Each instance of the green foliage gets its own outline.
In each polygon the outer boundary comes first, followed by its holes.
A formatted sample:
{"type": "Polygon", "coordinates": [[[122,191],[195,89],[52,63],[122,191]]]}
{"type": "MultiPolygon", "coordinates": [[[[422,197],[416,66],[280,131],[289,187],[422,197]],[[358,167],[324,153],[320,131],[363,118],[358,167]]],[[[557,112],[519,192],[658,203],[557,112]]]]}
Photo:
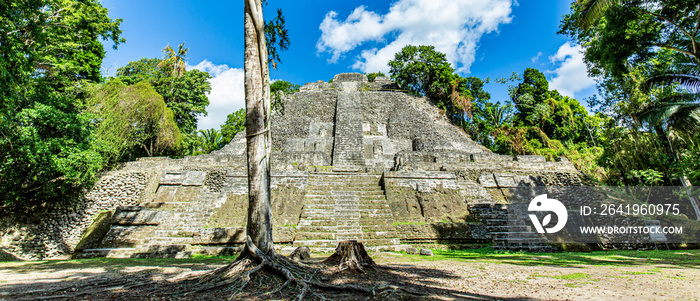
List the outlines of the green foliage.
{"type": "Polygon", "coordinates": [[[435,50],[434,46],[417,46],[409,45],[404,47],[401,51],[395,54],[395,58],[389,62],[390,71],[391,77],[398,85],[416,95],[424,95],[436,100],[442,98],[449,93],[450,88],[450,84],[454,79],[455,75],[454,70],[447,61],[445,54],[439,52],[435,50]]]}
{"type": "Polygon", "coordinates": [[[170,74],[172,76],[182,76],[185,71],[185,61],[187,53],[189,49],[184,47],[184,43],[179,45],[177,53],[172,47],[173,46],[168,45],[163,49],[164,57],[165,57],[158,65],[158,67],[164,67],[172,70],[170,74]]]}
{"type": "Polygon", "coordinates": [[[264,27],[268,56],[268,65],[274,69],[277,69],[277,64],[282,62],[279,56],[279,52],[289,49],[290,41],[286,24],[285,19],[280,8],[277,11],[277,16],[271,20],[265,22],[264,27]]]}
{"type": "Polygon", "coordinates": [[[555,90],[549,90],[548,83],[544,75],[538,69],[528,68],[524,71],[523,82],[511,91],[511,97],[518,111],[515,115],[515,123],[527,126],[538,126],[549,138],[577,143],[590,140],[587,128],[590,128],[590,118],[585,108],[575,99],[561,95],[555,90]]]}
{"type": "Polygon", "coordinates": [[[155,156],[174,151],[180,146],[181,140],[180,132],[174,120],[174,114],[165,104],[162,97],[146,81],[130,86],[126,86],[117,79],[113,79],[103,85],[98,87],[88,102],[87,112],[93,114],[96,127],[94,132],[97,148],[110,163],[143,156],[155,156]]]}
{"type": "Polygon", "coordinates": [[[595,99],[592,103],[611,116],[624,128],[619,130],[623,135],[613,134],[608,143],[611,149],[607,162],[616,169],[621,182],[627,184],[650,183],[672,185],[679,174],[694,173],[686,159],[698,157],[691,151],[698,142],[696,133],[700,124],[700,48],[698,42],[697,20],[700,16],[700,1],[674,0],[624,1],[588,0],[573,3],[569,14],[564,17],[560,32],[568,35],[585,48],[584,56],[590,74],[599,78],[602,99],[595,99]],[[621,157],[614,151],[627,151],[631,158],[627,159],[621,157]],[[663,173],[663,181],[647,176],[663,173]],[[638,137],[639,141],[632,141],[629,137],[638,137]]]}
{"type": "Polygon", "coordinates": [[[198,133],[200,134],[199,139],[200,137],[200,149],[194,155],[204,154],[208,154],[215,150],[221,149],[225,144],[221,133],[215,129],[208,129],[204,130],[200,130],[198,133]]]}
{"type": "Polygon", "coordinates": [[[513,113],[513,108],[512,104],[501,105],[500,103],[493,103],[486,101],[476,101],[473,106],[473,110],[471,122],[465,125],[465,129],[472,139],[484,146],[493,150],[495,139],[494,134],[496,130],[504,127],[508,127],[512,125],[513,113]]]}
{"type": "Polygon", "coordinates": [[[77,1],[67,0],[3,1],[0,6],[0,193],[3,197],[0,210],[19,213],[45,209],[54,203],[69,201],[84,189],[92,184],[103,163],[100,153],[94,150],[90,133],[91,126],[89,116],[83,113],[85,94],[83,90],[87,83],[101,81],[100,66],[105,53],[99,38],[112,41],[115,46],[124,41],[120,36],[119,20],[112,20],[107,15],[107,10],[96,0],[77,1]]]}
{"type": "Polygon", "coordinates": [[[604,1],[598,0],[577,2],[572,3],[571,13],[564,17],[560,32],[570,36],[585,48],[585,58],[593,75],[605,75],[616,81],[624,80],[625,75],[631,66],[651,66],[663,51],[669,50],[678,55],[695,60],[695,64],[700,64],[697,40],[696,21],[700,13],[698,0],[612,1],[604,1]],[[597,8],[592,11],[591,6],[595,4],[597,8]],[[592,14],[597,18],[589,18],[592,14]]]}
{"type": "Polygon", "coordinates": [[[447,61],[445,54],[436,51],[433,46],[416,46],[408,45],[395,55],[395,59],[389,62],[391,78],[404,89],[415,95],[423,95],[431,98],[453,123],[463,126],[466,119],[472,116],[472,101],[487,101],[491,96],[483,90],[484,82],[478,78],[474,77],[463,78],[456,74],[454,70],[447,61]]]}
{"type": "Polygon", "coordinates": [[[235,112],[229,114],[225,123],[221,128],[221,133],[223,137],[223,145],[227,144],[234,138],[237,133],[245,130],[245,107],[235,112]]]}
{"type": "MultiPolygon", "coordinates": [[[[509,104],[492,103],[478,98],[473,104],[473,116],[465,128],[475,141],[497,153],[515,155],[540,155],[551,161],[555,160],[559,157],[566,157],[583,173],[598,181],[607,181],[608,170],[600,166],[599,161],[605,150],[600,144],[606,141],[601,133],[607,119],[602,115],[598,114],[591,116],[576,99],[562,96],[556,91],[550,91],[545,77],[539,70],[528,68],[524,73],[521,83],[510,88],[515,105],[509,104]]],[[[511,80],[520,80],[516,73],[509,79],[497,79],[498,83],[506,83],[511,80]]]]}
{"type": "Polygon", "coordinates": [[[653,169],[649,169],[645,170],[633,170],[629,172],[629,176],[636,179],[638,182],[644,186],[652,186],[657,185],[663,182],[663,174],[653,169]]]}
{"type": "Polygon", "coordinates": [[[290,83],[290,82],[279,80],[274,82],[270,85],[271,99],[271,106],[273,111],[283,115],[284,113],[284,103],[282,99],[282,95],[289,95],[299,91],[300,85],[290,83]]]}
{"type": "Polygon", "coordinates": [[[197,70],[185,71],[181,74],[173,75],[173,67],[161,62],[165,62],[158,59],[148,59],[144,58],[138,61],[132,61],[117,70],[117,76],[124,84],[131,85],[143,81],[148,81],[158,93],[163,97],[166,104],[173,112],[178,127],[183,134],[192,134],[196,132],[198,118],[202,115],[206,116],[206,106],[210,104],[207,95],[211,90],[211,84],[207,81],[212,77],[208,73],[197,70]]]}
{"type": "Polygon", "coordinates": [[[386,75],[382,72],[374,72],[367,74],[367,76],[369,82],[374,82],[374,80],[378,77],[385,77],[386,75]]]}

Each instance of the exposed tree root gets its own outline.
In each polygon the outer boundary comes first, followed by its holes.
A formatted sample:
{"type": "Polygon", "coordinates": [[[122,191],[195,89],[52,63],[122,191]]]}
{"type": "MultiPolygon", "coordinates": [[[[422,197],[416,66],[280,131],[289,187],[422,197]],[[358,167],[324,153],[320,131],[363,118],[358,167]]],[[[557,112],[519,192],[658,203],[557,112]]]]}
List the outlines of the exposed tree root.
{"type": "MultiPolygon", "coordinates": [[[[226,266],[213,271],[195,280],[198,287],[182,294],[186,296],[225,286],[229,286],[233,292],[232,298],[241,293],[250,282],[254,274],[268,274],[262,277],[278,277],[282,278],[278,287],[268,292],[257,295],[258,298],[282,293],[285,290],[294,290],[296,295],[295,300],[303,300],[310,294],[322,300],[326,299],[319,291],[330,291],[366,294],[372,296],[379,296],[392,294],[416,296],[420,296],[421,294],[390,285],[382,285],[374,287],[362,287],[354,285],[325,283],[319,280],[317,276],[321,270],[291,260],[284,256],[276,254],[267,255],[260,252],[249,241],[247,250],[242,253],[235,262],[226,266]],[[296,285],[293,289],[290,285],[296,285]]],[[[361,270],[366,268],[375,269],[376,265],[367,254],[362,245],[348,243],[338,247],[338,250],[349,250],[355,255],[352,260],[342,259],[340,266],[347,268],[357,267],[361,270]]]]}
{"type": "MultiPolygon", "coordinates": [[[[83,298],[109,298],[114,294],[119,295],[125,292],[125,299],[150,298],[156,296],[167,298],[198,300],[201,293],[231,294],[231,300],[235,297],[259,299],[263,300],[273,298],[301,300],[308,298],[319,300],[335,299],[327,297],[329,292],[339,293],[360,294],[383,299],[394,297],[414,297],[423,295],[400,287],[385,284],[364,286],[348,284],[336,284],[328,283],[327,274],[320,269],[297,262],[278,254],[263,254],[249,242],[245,251],[231,264],[203,274],[192,274],[178,279],[173,282],[155,279],[148,275],[115,279],[106,279],[75,287],[38,291],[39,296],[32,296],[26,300],[45,300],[58,299],[71,300],[83,298]],[[246,289],[250,285],[256,287],[246,289]],[[135,290],[139,293],[131,295],[135,290]]],[[[375,268],[374,262],[367,256],[356,252],[360,258],[365,257],[371,261],[372,265],[358,265],[363,268],[375,268]]]]}
{"type": "Polygon", "coordinates": [[[89,295],[94,295],[119,290],[127,290],[145,286],[155,284],[153,280],[142,277],[135,277],[137,278],[125,279],[105,279],[107,280],[93,282],[89,284],[90,290],[85,287],[78,287],[68,288],[64,287],[42,291],[32,291],[27,293],[35,294],[38,293],[48,295],[42,296],[36,296],[16,299],[19,300],[41,300],[64,299],[75,299],[82,296],[89,295]],[[70,293],[56,294],[60,291],[65,291],[70,290],[75,292],[70,293]]]}

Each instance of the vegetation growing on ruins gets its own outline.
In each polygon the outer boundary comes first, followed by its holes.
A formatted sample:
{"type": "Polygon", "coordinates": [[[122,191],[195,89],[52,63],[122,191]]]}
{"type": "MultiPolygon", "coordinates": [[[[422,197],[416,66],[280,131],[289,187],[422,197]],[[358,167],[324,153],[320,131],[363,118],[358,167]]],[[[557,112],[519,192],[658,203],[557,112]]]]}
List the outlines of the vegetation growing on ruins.
{"type": "MultiPolygon", "coordinates": [[[[441,53],[432,46],[406,46],[389,62],[391,78],[411,93],[429,96],[454,124],[462,128],[477,142],[497,153],[543,155],[549,160],[566,157],[591,178],[610,185],[679,185],[679,176],[686,176],[692,184],[700,181],[700,105],[698,101],[700,65],[697,18],[700,14],[696,1],[659,0],[639,1],[614,1],[593,0],[573,2],[570,13],[563,18],[560,32],[583,46],[590,74],[597,78],[600,96],[587,100],[594,112],[588,112],[581,102],[551,89],[542,71],[529,68],[509,79],[484,79],[460,76],[441,53]],[[492,99],[483,85],[493,82],[510,85],[510,99],[492,99]]],[[[163,58],[144,58],[119,68],[115,79],[103,80],[99,68],[105,53],[99,38],[108,39],[115,47],[125,40],[121,38],[120,21],[110,19],[105,8],[97,1],[35,0],[2,5],[2,34],[0,44],[3,50],[0,90],[2,94],[0,137],[0,193],[4,196],[2,209],[16,211],[39,209],[59,200],[70,200],[93,183],[98,173],[116,162],[134,160],[141,156],[182,156],[207,153],[222,147],[245,128],[244,110],[231,113],[222,128],[197,131],[197,120],[206,114],[207,94],[211,89],[208,72],[184,69],[189,49],[183,44],[163,48],[163,58]],[[142,112],[132,107],[149,108],[142,112]]],[[[266,43],[278,45],[268,48],[268,67],[276,68],[281,62],[278,52],[290,47],[282,15],[278,11],[274,18],[264,23],[266,43]]],[[[279,80],[270,85],[273,111],[284,114],[284,107],[280,96],[298,91],[299,85],[279,80]]],[[[367,75],[370,81],[385,74],[375,71],[367,75]]]]}
{"type": "MultiPolygon", "coordinates": [[[[601,97],[594,97],[588,101],[596,113],[590,114],[579,101],[549,89],[544,73],[532,68],[526,69],[521,78],[513,77],[509,80],[523,80],[516,85],[509,86],[510,99],[491,103],[488,94],[481,98],[472,90],[458,89],[459,77],[445,60],[445,55],[435,51],[432,46],[407,46],[390,62],[392,78],[411,93],[430,96],[455,124],[463,128],[473,139],[497,153],[519,155],[540,154],[551,160],[561,156],[566,157],[591,178],[610,185],[680,185],[684,175],[693,183],[700,181],[700,98],[700,57],[697,20],[700,11],[696,2],[668,0],[644,1],[614,1],[592,0],[573,2],[571,13],[562,20],[560,33],[567,35],[584,47],[589,74],[596,77],[601,97]]],[[[496,79],[497,83],[508,83],[506,79],[496,79]]]]}
{"type": "Polygon", "coordinates": [[[175,121],[180,131],[182,144],[177,146],[177,150],[166,155],[177,156],[191,155],[207,147],[207,141],[197,136],[197,121],[199,116],[206,115],[206,106],[210,104],[206,94],[211,91],[211,85],[208,81],[211,77],[208,73],[198,70],[184,70],[182,67],[186,58],[187,49],[181,44],[178,51],[174,52],[173,48],[169,46],[165,47],[163,60],[155,58],[143,58],[138,61],[132,61],[117,70],[117,78],[127,85],[132,85],[142,82],[148,82],[158,94],[162,96],[168,108],[173,112],[175,121]]]}
{"type": "Polygon", "coordinates": [[[181,142],[181,133],[175,121],[173,111],[166,106],[162,96],[156,92],[146,80],[130,86],[125,85],[118,79],[111,79],[107,83],[97,86],[87,102],[86,111],[94,115],[96,126],[95,133],[95,142],[100,150],[107,164],[122,161],[128,161],[132,158],[147,156],[156,156],[176,152],[181,142]]]}

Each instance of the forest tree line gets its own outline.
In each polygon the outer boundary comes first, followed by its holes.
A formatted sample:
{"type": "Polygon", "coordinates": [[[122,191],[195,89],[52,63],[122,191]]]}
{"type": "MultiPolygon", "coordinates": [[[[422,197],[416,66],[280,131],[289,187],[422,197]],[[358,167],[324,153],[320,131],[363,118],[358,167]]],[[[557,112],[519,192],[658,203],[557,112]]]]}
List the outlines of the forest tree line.
{"type": "MultiPolygon", "coordinates": [[[[411,94],[428,96],[456,126],[460,127],[477,142],[497,153],[515,155],[541,155],[550,160],[565,156],[586,175],[604,185],[680,185],[679,179],[684,177],[694,184],[700,183],[700,100],[700,59],[698,43],[698,1],[598,1],[573,2],[570,14],[563,17],[560,31],[584,47],[590,74],[598,80],[599,96],[589,100],[590,113],[580,101],[551,90],[544,74],[538,70],[529,68],[508,78],[486,79],[459,76],[443,55],[431,46],[405,46],[389,64],[391,78],[411,94]],[[493,100],[483,86],[491,81],[508,86],[510,99],[493,100]]],[[[91,187],[101,172],[114,167],[119,163],[149,156],[181,157],[208,153],[224,146],[245,127],[245,113],[243,109],[230,114],[220,129],[197,130],[197,119],[206,115],[211,76],[207,72],[185,69],[188,50],[182,43],[176,48],[165,46],[162,58],[145,58],[118,68],[115,77],[103,78],[100,68],[106,52],[100,39],[109,41],[115,48],[126,41],[121,37],[120,19],[110,19],[105,8],[96,0],[30,0],[0,4],[0,95],[0,194],[3,198],[0,210],[5,213],[34,212],[49,209],[52,204],[69,202],[91,187]]],[[[275,114],[285,114],[281,95],[297,92],[300,86],[284,81],[275,81],[271,86],[275,114]]],[[[279,54],[271,54],[273,68],[280,62],[279,54]]],[[[383,74],[371,72],[370,79],[383,74]]]]}

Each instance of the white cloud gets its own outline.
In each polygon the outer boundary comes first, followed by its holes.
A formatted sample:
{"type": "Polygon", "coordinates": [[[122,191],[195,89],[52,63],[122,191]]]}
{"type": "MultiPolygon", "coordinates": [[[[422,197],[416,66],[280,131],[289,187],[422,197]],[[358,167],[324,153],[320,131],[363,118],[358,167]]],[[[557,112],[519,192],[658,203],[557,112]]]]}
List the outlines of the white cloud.
{"type": "Polygon", "coordinates": [[[531,58],[531,62],[533,63],[537,62],[542,55],[543,54],[542,52],[538,52],[537,55],[531,58]]]}
{"type": "Polygon", "coordinates": [[[470,65],[475,61],[475,53],[481,36],[498,30],[498,25],[511,22],[512,0],[467,0],[463,1],[443,0],[400,0],[392,4],[388,13],[382,15],[366,10],[364,6],[357,7],[344,21],[338,20],[338,14],[334,11],[328,12],[320,26],[322,34],[317,44],[317,52],[322,53],[330,53],[329,63],[335,63],[348,52],[368,42],[377,42],[382,48],[364,49],[351,66],[364,72],[389,71],[387,64],[400,49],[407,45],[434,45],[437,50],[446,54],[449,61],[461,72],[468,72],[470,65]]]}
{"type": "Polygon", "coordinates": [[[212,128],[219,129],[226,121],[227,115],[244,107],[245,106],[244,91],[244,69],[232,68],[227,65],[217,65],[207,60],[205,60],[194,66],[187,66],[187,69],[196,69],[202,71],[209,72],[213,77],[209,79],[212,89],[208,96],[210,103],[207,107],[208,116],[200,117],[198,121],[198,129],[207,129],[212,128]]]}
{"type": "Polygon", "coordinates": [[[560,65],[557,69],[553,71],[554,77],[549,81],[550,89],[556,89],[563,95],[574,97],[576,93],[582,91],[595,85],[595,81],[588,77],[586,65],[584,64],[582,48],[578,45],[574,45],[570,42],[567,42],[558,49],[557,53],[549,58],[554,65],[560,65]]]}

